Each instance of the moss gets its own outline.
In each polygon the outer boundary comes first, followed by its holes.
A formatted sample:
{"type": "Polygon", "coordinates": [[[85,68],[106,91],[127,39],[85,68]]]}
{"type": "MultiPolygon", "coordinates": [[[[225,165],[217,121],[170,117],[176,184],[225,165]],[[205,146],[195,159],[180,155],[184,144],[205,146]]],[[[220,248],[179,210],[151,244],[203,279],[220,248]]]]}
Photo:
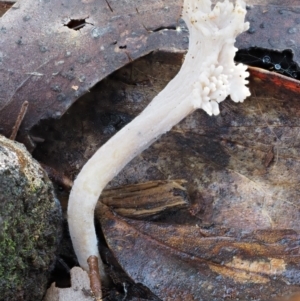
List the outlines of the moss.
{"type": "Polygon", "coordinates": [[[42,169],[19,144],[15,144],[0,136],[0,144],[2,147],[0,150],[0,226],[0,292],[1,300],[41,300],[45,290],[50,267],[54,260],[56,249],[58,244],[61,222],[61,212],[58,203],[55,199],[52,185],[42,169]]]}

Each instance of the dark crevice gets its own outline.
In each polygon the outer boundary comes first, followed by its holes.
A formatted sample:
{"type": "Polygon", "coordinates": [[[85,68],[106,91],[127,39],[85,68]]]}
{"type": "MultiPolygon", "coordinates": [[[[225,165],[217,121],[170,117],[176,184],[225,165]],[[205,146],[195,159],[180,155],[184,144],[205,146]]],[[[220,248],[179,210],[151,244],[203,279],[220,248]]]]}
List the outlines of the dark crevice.
{"type": "Polygon", "coordinates": [[[16,1],[0,1],[0,17],[1,17],[14,5],[16,1]]]}
{"type": "Polygon", "coordinates": [[[171,26],[163,27],[163,26],[156,29],[152,30],[152,32],[157,32],[163,30],[176,30],[176,26],[171,26]]]}
{"type": "Polygon", "coordinates": [[[79,30],[83,28],[85,25],[90,24],[88,25],[93,25],[93,24],[86,22],[86,20],[87,18],[83,19],[69,19],[71,20],[67,23],[63,25],[66,26],[71,29],[75,30],[79,30]]]}
{"type": "Polygon", "coordinates": [[[300,80],[300,69],[297,63],[293,59],[293,52],[289,49],[282,51],[278,51],[267,49],[255,47],[250,48],[238,50],[235,57],[235,61],[243,63],[252,66],[257,67],[278,73],[296,79],[300,80]]]}

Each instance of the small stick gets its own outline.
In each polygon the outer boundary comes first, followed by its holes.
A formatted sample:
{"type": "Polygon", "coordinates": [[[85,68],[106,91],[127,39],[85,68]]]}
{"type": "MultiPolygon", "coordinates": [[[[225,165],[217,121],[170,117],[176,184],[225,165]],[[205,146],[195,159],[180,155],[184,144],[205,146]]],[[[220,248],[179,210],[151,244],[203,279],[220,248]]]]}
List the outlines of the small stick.
{"type": "Polygon", "coordinates": [[[105,0],[111,12],[113,12],[113,10],[111,6],[108,1],[109,0],[105,0]]]}
{"type": "Polygon", "coordinates": [[[19,130],[21,124],[24,118],[27,111],[29,102],[28,101],[24,101],[21,108],[17,118],[14,126],[12,130],[12,133],[10,137],[11,140],[15,140],[16,137],[19,130]]]}
{"type": "Polygon", "coordinates": [[[125,53],[127,56],[129,60],[129,62],[133,62],[133,60],[127,51],[125,51],[125,53]]]}
{"type": "Polygon", "coordinates": [[[43,163],[39,162],[40,164],[47,173],[49,178],[54,182],[63,187],[65,190],[70,191],[73,185],[73,183],[70,178],[66,176],[62,173],[54,168],[47,165],[43,163]]]}
{"type": "Polygon", "coordinates": [[[91,289],[94,297],[97,301],[101,301],[102,299],[102,295],[101,282],[99,273],[98,260],[97,256],[90,256],[87,260],[89,268],[89,272],[90,286],[91,289]]]}

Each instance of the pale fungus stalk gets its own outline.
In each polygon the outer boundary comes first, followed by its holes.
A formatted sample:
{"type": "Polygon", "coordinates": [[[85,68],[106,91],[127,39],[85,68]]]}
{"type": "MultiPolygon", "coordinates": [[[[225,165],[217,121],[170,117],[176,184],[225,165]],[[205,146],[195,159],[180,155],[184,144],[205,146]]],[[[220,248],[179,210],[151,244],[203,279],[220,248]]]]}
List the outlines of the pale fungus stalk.
{"type": "MultiPolygon", "coordinates": [[[[87,260],[89,256],[94,255],[99,257],[98,244],[94,224],[94,210],[102,190],[125,166],[130,161],[166,132],[195,110],[201,108],[211,115],[219,115],[219,103],[229,95],[234,102],[243,102],[246,97],[250,95],[249,89],[246,87],[248,74],[244,65],[234,63],[234,58],[236,51],[234,44],[237,35],[248,29],[248,23],[244,22],[246,11],[244,1],[238,0],[235,5],[227,0],[221,3],[217,3],[212,10],[210,0],[185,0],[184,3],[182,16],[188,27],[190,35],[189,48],[182,66],[178,74],[152,101],[139,116],[123,128],[97,151],[84,166],[76,178],[70,195],[68,209],[68,219],[70,232],[74,248],[80,264],[84,269],[88,270],[87,260]]],[[[99,269],[103,276],[103,265],[99,269]]]]}

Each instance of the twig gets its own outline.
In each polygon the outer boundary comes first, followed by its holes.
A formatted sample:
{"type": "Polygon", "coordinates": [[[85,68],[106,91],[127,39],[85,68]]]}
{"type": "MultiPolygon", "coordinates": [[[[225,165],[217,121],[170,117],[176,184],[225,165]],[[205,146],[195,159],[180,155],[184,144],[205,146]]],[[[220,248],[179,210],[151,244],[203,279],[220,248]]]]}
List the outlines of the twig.
{"type": "Polygon", "coordinates": [[[71,190],[73,183],[70,178],[66,176],[62,173],[56,170],[56,169],[45,164],[40,162],[40,164],[44,169],[47,172],[49,179],[61,186],[66,190],[68,191],[71,190]]]}
{"type": "Polygon", "coordinates": [[[99,273],[98,260],[97,256],[90,256],[87,260],[89,268],[90,287],[93,293],[94,298],[98,301],[101,301],[102,299],[102,295],[101,282],[99,273]]]}
{"type": "Polygon", "coordinates": [[[21,108],[17,118],[14,126],[12,130],[12,133],[10,137],[11,140],[15,140],[16,137],[21,124],[24,118],[27,111],[29,102],[28,101],[24,101],[21,108]]]}
{"type": "Polygon", "coordinates": [[[108,1],[109,0],[105,0],[111,12],[113,12],[113,10],[111,6],[108,1]]]}

